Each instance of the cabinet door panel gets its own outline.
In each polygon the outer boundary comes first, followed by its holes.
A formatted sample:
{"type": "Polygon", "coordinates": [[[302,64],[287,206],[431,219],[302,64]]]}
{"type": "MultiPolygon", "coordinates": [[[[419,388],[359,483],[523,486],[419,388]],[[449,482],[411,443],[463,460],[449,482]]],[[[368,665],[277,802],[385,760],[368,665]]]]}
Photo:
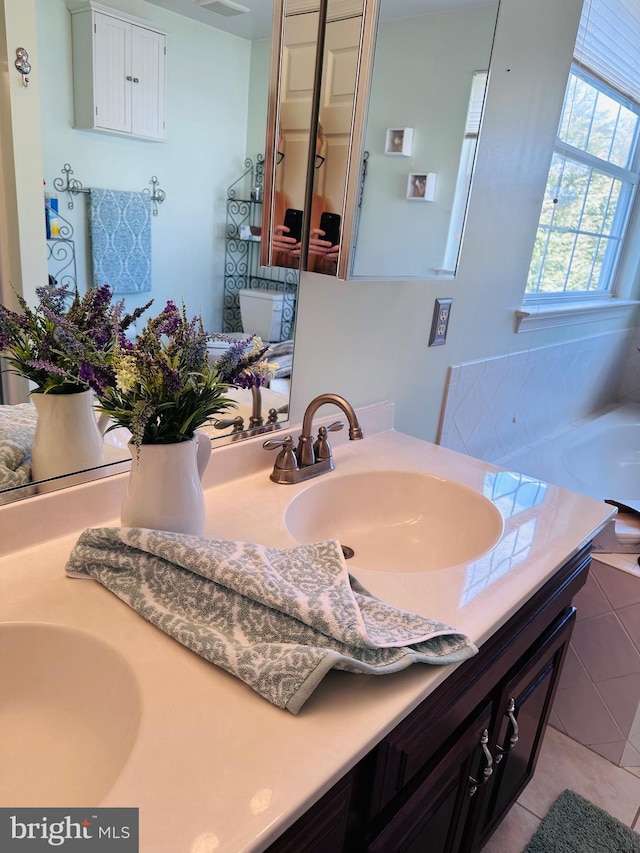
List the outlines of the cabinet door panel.
{"type": "Polygon", "coordinates": [[[131,86],[126,78],[131,75],[130,59],[131,55],[131,27],[129,23],[95,12],[94,77],[95,123],[97,127],[123,132],[131,132],[131,86]]]}
{"type": "Polygon", "coordinates": [[[134,135],[157,139],[164,138],[165,70],[165,35],[138,27],[132,27],[132,34],[132,126],[131,131],[134,135]]]}
{"type": "Polygon", "coordinates": [[[443,756],[426,768],[423,781],[389,820],[385,827],[367,847],[367,853],[447,853],[460,850],[469,812],[484,795],[484,783],[489,778],[483,771],[490,766],[491,760],[480,744],[487,739],[491,715],[490,707],[485,706],[461,732],[456,733],[455,741],[443,756]],[[478,781],[477,787],[470,779],[478,781]]]}
{"type": "Polygon", "coordinates": [[[505,685],[499,700],[496,724],[496,742],[497,764],[487,813],[483,823],[486,832],[490,831],[504,815],[532,777],[549,715],[559,675],[575,620],[575,609],[571,609],[555,622],[505,685]]]}

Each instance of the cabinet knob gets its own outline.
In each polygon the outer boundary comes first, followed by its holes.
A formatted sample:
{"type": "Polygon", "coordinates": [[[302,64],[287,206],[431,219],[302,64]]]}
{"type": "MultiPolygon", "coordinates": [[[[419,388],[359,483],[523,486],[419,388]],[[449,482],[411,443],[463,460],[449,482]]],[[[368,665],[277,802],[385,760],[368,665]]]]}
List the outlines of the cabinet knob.
{"type": "Polygon", "coordinates": [[[485,763],[480,780],[476,780],[471,776],[469,776],[469,781],[468,796],[473,797],[480,786],[485,785],[493,773],[493,758],[488,747],[489,736],[487,728],[482,733],[480,741],[480,745],[484,754],[485,759],[485,763]]]}
{"type": "Polygon", "coordinates": [[[133,79],[134,84],[135,83],[140,83],[139,78],[135,77],[133,79]]]}
{"type": "Polygon", "coordinates": [[[132,82],[133,79],[131,75],[127,75],[126,78],[127,81],[132,82]]]}

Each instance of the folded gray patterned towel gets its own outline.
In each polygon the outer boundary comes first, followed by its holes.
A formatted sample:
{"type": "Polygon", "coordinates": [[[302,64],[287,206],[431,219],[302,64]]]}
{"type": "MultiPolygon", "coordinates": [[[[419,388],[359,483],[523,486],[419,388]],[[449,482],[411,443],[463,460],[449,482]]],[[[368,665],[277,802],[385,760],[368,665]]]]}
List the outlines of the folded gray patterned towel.
{"type": "Polygon", "coordinates": [[[272,703],[296,714],[331,667],[356,673],[383,674],[398,671],[415,662],[443,665],[462,661],[478,652],[467,637],[442,623],[392,607],[370,595],[348,572],[338,541],[333,540],[281,550],[242,542],[198,538],[182,534],[134,528],[100,528],[83,531],[70,556],[65,572],[72,577],[93,577],[160,629],[203,657],[240,678],[272,703]]]}
{"type": "MultiPolygon", "coordinates": [[[[31,448],[35,433],[37,414],[35,407],[31,403],[0,406],[0,489],[5,490],[24,485],[30,482],[30,464],[31,448]]],[[[3,500],[0,496],[0,504],[6,502],[9,498],[3,500]]]]}

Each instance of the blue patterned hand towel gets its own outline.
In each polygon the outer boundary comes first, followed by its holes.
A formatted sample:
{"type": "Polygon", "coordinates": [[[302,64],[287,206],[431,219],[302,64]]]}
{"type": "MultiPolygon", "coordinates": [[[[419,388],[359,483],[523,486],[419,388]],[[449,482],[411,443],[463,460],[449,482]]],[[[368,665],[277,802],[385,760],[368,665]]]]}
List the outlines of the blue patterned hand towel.
{"type": "Polygon", "coordinates": [[[392,607],[369,594],[348,572],[338,541],[332,540],[285,549],[277,549],[249,543],[199,538],[182,534],[134,528],[101,528],[85,530],[75,545],[65,570],[72,577],[93,577],[160,629],[203,657],[237,676],[275,705],[297,713],[325,675],[332,668],[358,673],[381,674],[396,672],[415,662],[442,665],[461,662],[478,652],[467,637],[442,623],[392,607]]]}
{"type": "Polygon", "coordinates": [[[89,192],[89,230],[91,238],[93,277],[94,286],[109,285],[116,294],[145,292],[151,290],[151,207],[148,195],[140,192],[127,192],[92,188],[89,192]]]}

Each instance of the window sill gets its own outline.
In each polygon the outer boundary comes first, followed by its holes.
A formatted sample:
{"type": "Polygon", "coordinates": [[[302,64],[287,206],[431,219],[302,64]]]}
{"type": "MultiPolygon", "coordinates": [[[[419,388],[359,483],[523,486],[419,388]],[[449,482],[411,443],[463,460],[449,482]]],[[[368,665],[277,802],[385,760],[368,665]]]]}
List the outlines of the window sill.
{"type": "Polygon", "coordinates": [[[628,300],[612,298],[605,301],[583,302],[575,302],[565,305],[542,305],[519,309],[515,311],[515,329],[516,333],[541,330],[553,327],[566,326],[581,323],[626,316],[636,307],[640,304],[640,300],[628,300]]]}

